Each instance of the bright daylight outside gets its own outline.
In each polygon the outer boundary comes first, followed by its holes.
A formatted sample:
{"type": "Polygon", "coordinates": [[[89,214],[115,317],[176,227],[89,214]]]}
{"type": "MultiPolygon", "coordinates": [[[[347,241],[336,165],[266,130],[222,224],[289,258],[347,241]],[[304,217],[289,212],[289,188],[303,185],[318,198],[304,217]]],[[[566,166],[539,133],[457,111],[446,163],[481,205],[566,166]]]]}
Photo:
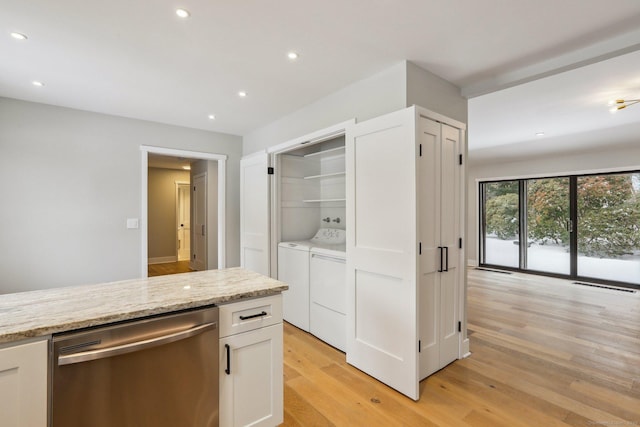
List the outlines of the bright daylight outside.
{"type": "Polygon", "coordinates": [[[484,195],[484,243],[483,264],[519,268],[529,270],[569,275],[571,258],[576,256],[577,276],[630,283],[640,284],[640,173],[579,176],[575,178],[577,215],[573,220],[570,213],[571,181],[569,177],[520,180],[482,183],[484,195]],[[577,254],[572,254],[570,250],[570,240],[573,221],[577,222],[577,254]],[[527,236],[526,243],[520,244],[520,234],[527,236]],[[520,250],[525,251],[523,259],[524,265],[520,265],[520,250]],[[526,210],[525,215],[520,215],[520,209],[526,210]]]}

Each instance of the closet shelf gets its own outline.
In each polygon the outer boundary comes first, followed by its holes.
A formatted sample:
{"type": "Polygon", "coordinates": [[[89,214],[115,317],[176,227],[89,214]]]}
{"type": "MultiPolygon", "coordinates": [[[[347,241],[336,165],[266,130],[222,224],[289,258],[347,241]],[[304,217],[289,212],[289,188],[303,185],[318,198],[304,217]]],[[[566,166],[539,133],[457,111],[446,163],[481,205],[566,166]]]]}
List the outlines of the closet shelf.
{"type": "Polygon", "coordinates": [[[328,202],[342,202],[346,201],[346,198],[333,198],[331,199],[313,199],[303,200],[303,202],[308,203],[328,202]]]}
{"type": "Polygon", "coordinates": [[[325,150],[307,154],[302,157],[308,158],[311,157],[317,157],[322,158],[330,156],[333,157],[341,157],[345,155],[345,147],[344,146],[325,150]]]}
{"type": "Polygon", "coordinates": [[[346,172],[338,172],[336,173],[332,173],[316,175],[309,176],[305,176],[304,178],[305,180],[316,179],[320,179],[333,177],[337,177],[344,176],[346,172]]]}

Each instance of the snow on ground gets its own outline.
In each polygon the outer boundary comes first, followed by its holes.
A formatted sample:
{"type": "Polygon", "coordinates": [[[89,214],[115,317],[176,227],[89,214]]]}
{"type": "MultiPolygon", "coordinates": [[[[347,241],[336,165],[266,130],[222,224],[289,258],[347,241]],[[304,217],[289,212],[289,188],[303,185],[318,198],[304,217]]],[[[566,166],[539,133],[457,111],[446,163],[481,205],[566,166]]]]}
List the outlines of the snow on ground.
{"type": "MultiPolygon", "coordinates": [[[[610,259],[578,255],[578,274],[583,277],[590,277],[594,278],[640,284],[640,255],[628,256],[623,259],[610,259]]],[[[528,269],[540,271],[564,274],[569,274],[570,255],[567,247],[550,244],[540,245],[536,243],[532,243],[528,250],[528,269]]],[[[518,268],[519,263],[519,249],[514,240],[504,240],[487,236],[486,241],[486,264],[499,265],[518,268]]]]}

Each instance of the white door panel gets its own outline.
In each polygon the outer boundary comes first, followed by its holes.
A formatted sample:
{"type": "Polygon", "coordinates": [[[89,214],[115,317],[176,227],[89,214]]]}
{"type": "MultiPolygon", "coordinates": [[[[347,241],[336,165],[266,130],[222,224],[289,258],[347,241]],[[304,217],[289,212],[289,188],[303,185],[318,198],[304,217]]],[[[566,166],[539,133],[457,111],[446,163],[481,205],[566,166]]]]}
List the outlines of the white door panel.
{"type": "Polygon", "coordinates": [[[347,362],[353,365],[413,399],[419,399],[417,347],[416,232],[415,131],[413,109],[406,109],[355,125],[346,136],[347,199],[347,223],[353,225],[347,228],[347,285],[348,293],[347,328],[347,362]]]}
{"type": "Polygon", "coordinates": [[[267,153],[262,153],[241,160],[241,207],[241,267],[269,276],[269,177],[267,173],[268,157],[267,153]]]}

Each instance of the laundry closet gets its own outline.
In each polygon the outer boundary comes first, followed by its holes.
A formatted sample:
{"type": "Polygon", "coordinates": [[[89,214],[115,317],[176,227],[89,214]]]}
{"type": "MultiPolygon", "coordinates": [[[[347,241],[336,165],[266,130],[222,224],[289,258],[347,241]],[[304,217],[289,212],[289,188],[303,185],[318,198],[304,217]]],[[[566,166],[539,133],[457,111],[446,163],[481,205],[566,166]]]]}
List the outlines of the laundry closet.
{"type": "Polygon", "coordinates": [[[289,290],[283,294],[283,316],[285,320],[303,330],[309,332],[342,351],[346,351],[346,232],[345,139],[344,134],[322,138],[318,141],[301,143],[301,147],[275,154],[273,159],[275,180],[275,208],[277,247],[275,265],[278,279],[289,284],[289,290]]]}
{"type": "Polygon", "coordinates": [[[466,126],[462,123],[421,107],[414,106],[361,122],[349,121],[245,157],[241,160],[241,265],[245,268],[276,278],[288,284],[290,288],[283,293],[283,314],[286,321],[345,352],[347,362],[415,400],[419,399],[419,381],[456,360],[469,355],[469,342],[466,333],[465,209],[466,186],[466,126]]]}

